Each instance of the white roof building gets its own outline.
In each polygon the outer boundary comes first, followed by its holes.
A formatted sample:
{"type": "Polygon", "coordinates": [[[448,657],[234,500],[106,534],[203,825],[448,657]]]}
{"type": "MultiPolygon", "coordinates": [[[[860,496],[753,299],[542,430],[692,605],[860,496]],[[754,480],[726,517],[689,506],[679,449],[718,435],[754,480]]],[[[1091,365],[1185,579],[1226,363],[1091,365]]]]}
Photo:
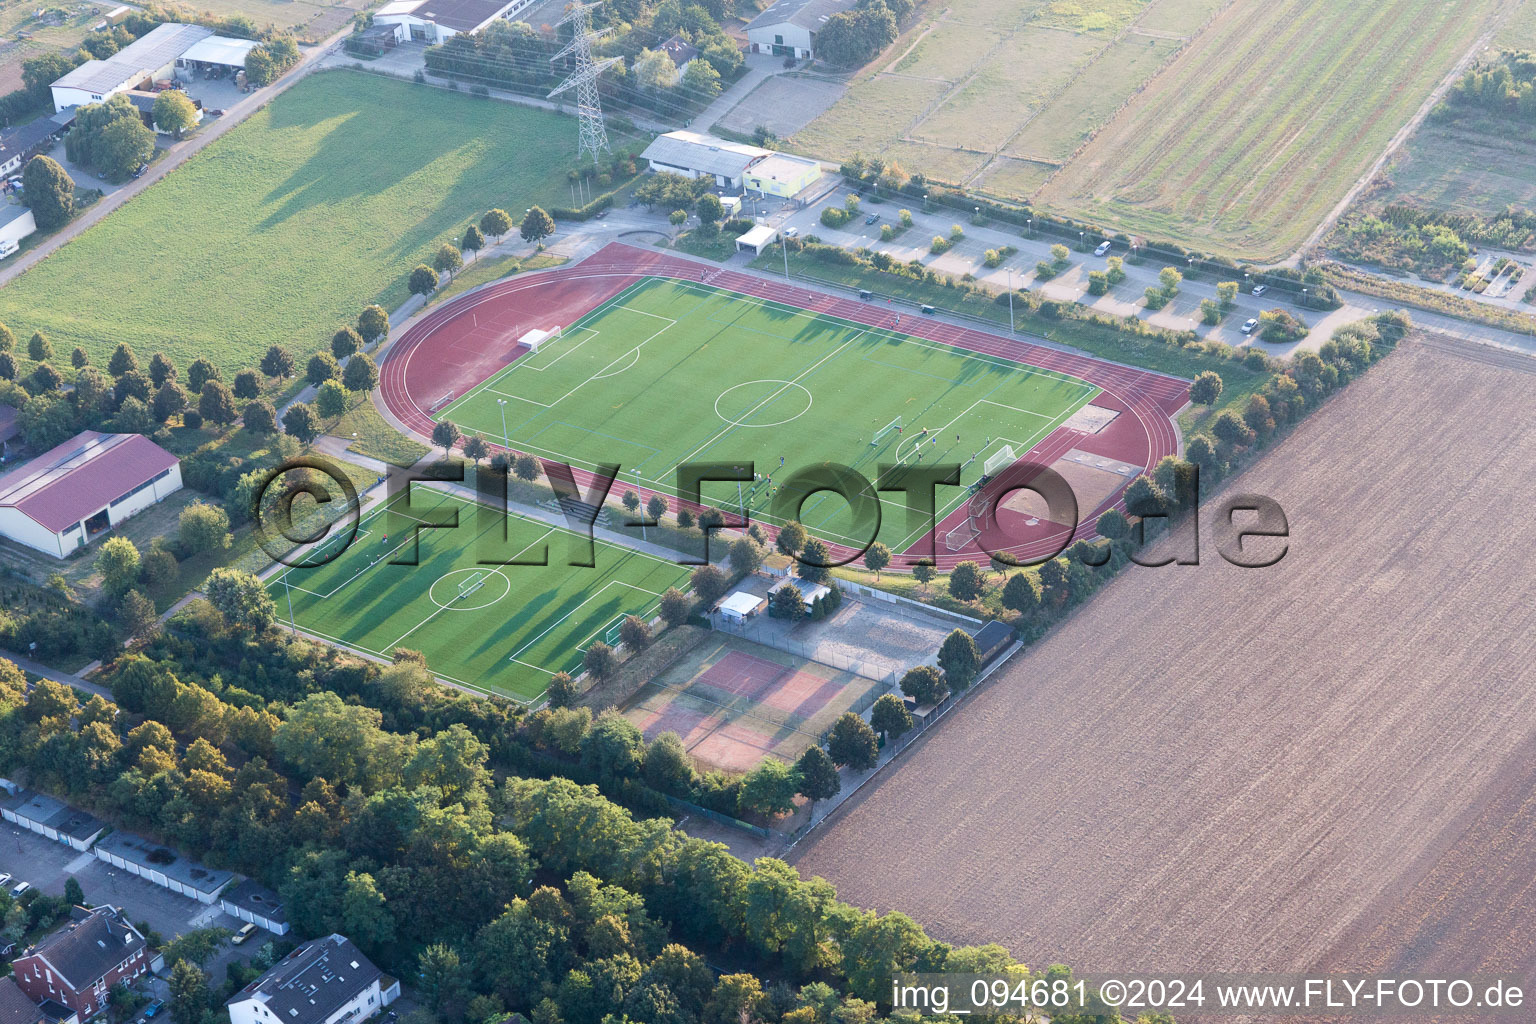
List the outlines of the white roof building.
{"type": "Polygon", "coordinates": [[[413,41],[440,44],[455,35],[482,31],[498,19],[511,20],[531,6],[535,0],[393,0],[374,13],[373,22],[374,26],[390,25],[395,27],[397,42],[413,41]]]}
{"type": "Polygon", "coordinates": [[[213,35],[198,41],[179,56],[179,63],[188,63],[192,62],[243,68],[250,51],[260,44],[255,40],[219,36],[213,35]]]}
{"type": "Polygon", "coordinates": [[[711,176],[721,188],[739,187],[748,168],[772,152],[760,147],[731,142],[701,133],[679,130],[659,136],[641,153],[653,170],[679,174],[692,178],[711,176]]]}
{"type": "Polygon", "coordinates": [[[740,622],[754,614],[764,605],[766,599],[744,591],[736,591],[720,602],[718,610],[722,617],[729,621],[740,622]]]}
{"type": "Polygon", "coordinates": [[[204,26],[168,23],[157,27],[105,60],[90,60],[57,79],[51,86],[55,110],[62,111],[68,107],[101,102],[112,95],[134,89],[151,88],[154,81],[171,78],[177,60],[195,44],[215,34],[204,26]]]}
{"type": "Polygon", "coordinates": [[[337,1024],[369,1018],[400,995],[399,981],[382,973],[348,938],[334,933],[301,946],[245,988],[226,1004],[232,1024],[337,1024]]]}
{"type": "Polygon", "coordinates": [[[736,238],[736,250],[741,251],[750,251],[755,255],[759,255],[771,244],[778,239],[779,234],[778,230],[769,225],[759,224],[736,238]]]}
{"type": "Polygon", "coordinates": [[[851,9],[857,0],[779,0],[748,23],[745,29],[751,52],[772,54],[776,56],[791,56],[803,59],[814,56],[816,35],[831,16],[851,9]]]}

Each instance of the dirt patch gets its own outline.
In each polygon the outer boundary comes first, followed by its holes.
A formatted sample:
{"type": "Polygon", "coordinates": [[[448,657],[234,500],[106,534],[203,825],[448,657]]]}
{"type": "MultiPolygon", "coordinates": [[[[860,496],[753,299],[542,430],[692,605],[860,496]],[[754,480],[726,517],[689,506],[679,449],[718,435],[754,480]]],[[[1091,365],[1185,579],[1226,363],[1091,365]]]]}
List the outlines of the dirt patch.
{"type": "Polygon", "coordinates": [[[1536,457],[1536,409],[1525,399],[1536,380],[1536,361],[1454,342],[1424,339],[1406,343],[1228,487],[1275,497],[1290,517],[1289,554],[1271,570],[1240,570],[1216,556],[1215,513],[1206,515],[1200,566],[1129,570],[1049,637],[1005,668],[796,853],[801,871],[827,876],[854,904],[907,911],[947,941],[1002,941],[1029,964],[1063,961],[1084,970],[1331,970],[1478,967],[1529,975],[1536,961],[1528,935],[1536,860],[1531,749],[1536,720],[1536,612],[1509,589],[1532,571],[1536,523],[1525,511],[1529,466],[1536,457]]]}
{"type": "Polygon", "coordinates": [[[1099,508],[1103,503],[1116,494],[1139,472],[1138,468],[1074,450],[1052,464],[1050,468],[1064,479],[1076,501],[1077,520],[1071,520],[1065,514],[1070,510],[1060,509],[1054,517],[1045,497],[1032,490],[1022,489],[1014,491],[1000,503],[999,509],[1016,513],[1028,520],[1043,520],[1070,527],[1099,508]]]}
{"type": "Polygon", "coordinates": [[[844,84],[833,81],[795,76],[777,75],[765,79],[719,121],[720,126],[736,132],[751,133],[759,126],[765,126],[780,137],[786,137],[799,130],[835,103],[846,89],[844,84]]]}

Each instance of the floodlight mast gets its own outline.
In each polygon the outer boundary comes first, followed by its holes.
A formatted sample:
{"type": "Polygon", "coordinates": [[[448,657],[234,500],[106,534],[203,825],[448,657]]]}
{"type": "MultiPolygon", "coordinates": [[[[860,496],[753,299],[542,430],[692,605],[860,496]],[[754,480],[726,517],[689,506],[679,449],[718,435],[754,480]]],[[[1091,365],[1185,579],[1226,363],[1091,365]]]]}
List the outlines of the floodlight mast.
{"type": "Polygon", "coordinates": [[[572,88],[576,89],[579,130],[578,162],[587,151],[591,153],[595,166],[598,162],[600,151],[611,152],[597,88],[597,79],[602,72],[622,59],[615,57],[594,61],[592,54],[592,43],[606,33],[608,29],[595,33],[590,30],[589,14],[602,0],[575,4],[556,26],[570,23],[573,28],[573,41],[550,59],[552,63],[570,56],[575,58],[575,68],[565,80],[547,95],[551,99],[572,88]]]}

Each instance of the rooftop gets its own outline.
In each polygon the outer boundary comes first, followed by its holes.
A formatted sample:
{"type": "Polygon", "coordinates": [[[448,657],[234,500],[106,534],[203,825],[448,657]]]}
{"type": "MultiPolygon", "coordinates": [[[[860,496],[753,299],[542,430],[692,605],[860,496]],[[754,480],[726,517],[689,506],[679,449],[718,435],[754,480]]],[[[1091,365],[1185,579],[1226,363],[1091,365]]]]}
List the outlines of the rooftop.
{"type": "Polygon", "coordinates": [[[254,40],[242,39],[213,35],[198,41],[180,55],[182,59],[207,63],[244,67],[247,54],[259,44],[254,40]]]}
{"type": "Polygon", "coordinates": [[[0,1024],[37,1024],[45,1019],[42,1010],[25,995],[11,977],[0,978],[0,1024]]]}
{"type": "Polygon", "coordinates": [[[779,0],[751,20],[745,27],[746,32],[788,23],[810,30],[816,30],[831,16],[851,9],[857,0],[779,0]]]}
{"type": "Polygon", "coordinates": [[[86,840],[100,832],[106,827],[104,822],[85,812],[74,808],[46,795],[28,790],[21,790],[0,800],[0,807],[55,830],[71,838],[86,840]]]}
{"type": "Polygon", "coordinates": [[[143,435],[86,431],[0,478],[0,508],[14,507],[55,534],[96,513],[157,474],[178,464],[178,459],[143,435]]]}
{"type": "Polygon", "coordinates": [[[659,46],[658,49],[668,54],[679,69],[700,55],[699,50],[679,35],[674,35],[659,46]]]}
{"type": "Polygon", "coordinates": [[[246,879],[221,893],[220,902],[244,909],[248,912],[274,922],[286,922],[286,914],[278,894],[250,879],[246,879]]]}
{"type": "Polygon", "coordinates": [[[412,13],[419,18],[461,32],[472,32],[494,19],[510,6],[515,0],[425,0],[412,13]]]}
{"type": "Polygon", "coordinates": [[[18,156],[25,157],[41,145],[51,140],[60,127],[49,117],[40,117],[28,123],[0,130],[0,163],[4,163],[18,156]]]}
{"type": "Polygon", "coordinates": [[[157,27],[105,60],[90,60],[53,82],[51,87],[76,89],[93,94],[104,94],[132,83],[140,77],[168,65],[198,42],[214,34],[212,30],[203,26],[167,23],[157,27]]]}
{"type": "Polygon", "coordinates": [[[230,1003],[254,1000],[264,1004],[270,1013],[286,1024],[316,1024],[323,1021],[383,974],[347,937],[334,933],[302,946],[249,985],[233,998],[230,1003]]]}
{"type": "Polygon", "coordinates": [[[157,872],[170,879],[203,892],[216,892],[235,877],[231,871],[210,868],[184,857],[175,850],[136,834],[116,830],[98,841],[95,848],[99,852],[105,852],[141,869],[157,872]]]}
{"type": "Polygon", "coordinates": [[[40,956],[77,991],[93,985],[114,967],[145,946],[145,939],[121,914],[115,906],[101,906],[88,911],[77,907],[72,913],[74,921],[62,930],[50,934],[25,954],[40,956]]]}
{"type": "Polygon", "coordinates": [[[701,133],[680,130],[657,136],[642,154],[646,160],[735,178],[756,161],[768,155],[770,151],[759,147],[731,142],[701,133]]]}

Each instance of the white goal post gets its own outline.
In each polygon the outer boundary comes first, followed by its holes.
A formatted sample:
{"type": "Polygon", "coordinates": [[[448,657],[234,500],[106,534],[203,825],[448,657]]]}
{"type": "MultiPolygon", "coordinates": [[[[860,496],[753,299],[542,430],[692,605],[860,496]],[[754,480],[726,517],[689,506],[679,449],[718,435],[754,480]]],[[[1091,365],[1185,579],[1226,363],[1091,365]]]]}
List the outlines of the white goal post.
{"type": "Polygon", "coordinates": [[[562,328],[557,325],[547,330],[536,329],[528,331],[519,338],[519,344],[525,347],[532,353],[537,353],[546,342],[562,337],[562,328]]]}
{"type": "Polygon", "coordinates": [[[1004,445],[985,461],[983,471],[985,475],[991,476],[1015,462],[1017,458],[1011,445],[1004,445]]]}
{"type": "Polygon", "coordinates": [[[885,426],[876,432],[870,443],[873,446],[878,445],[881,440],[893,431],[899,432],[901,427],[901,418],[898,416],[885,426]]]}

